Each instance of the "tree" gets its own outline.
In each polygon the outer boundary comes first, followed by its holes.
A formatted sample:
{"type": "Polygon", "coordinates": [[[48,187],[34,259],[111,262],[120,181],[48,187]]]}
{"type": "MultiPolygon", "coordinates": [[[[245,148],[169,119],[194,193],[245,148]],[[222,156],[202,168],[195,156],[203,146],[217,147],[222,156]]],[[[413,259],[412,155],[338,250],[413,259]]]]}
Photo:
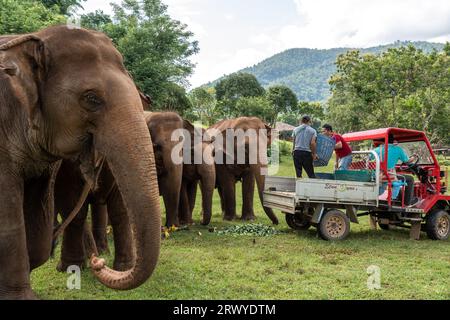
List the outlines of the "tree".
{"type": "Polygon", "coordinates": [[[20,1],[12,0],[0,0],[0,34],[17,34],[33,32],[37,31],[48,26],[49,26],[66,22],[66,17],[60,14],[58,7],[46,8],[42,3],[31,0],[24,0],[20,1]]]}
{"type": "Polygon", "coordinates": [[[79,8],[83,9],[82,4],[82,2],[86,2],[86,0],[39,0],[48,8],[53,8],[56,6],[58,9],[60,14],[65,15],[69,15],[79,8]]]}
{"type": "Polygon", "coordinates": [[[240,98],[259,97],[263,96],[265,94],[265,90],[258,81],[255,76],[247,73],[235,73],[223,79],[216,84],[215,88],[216,94],[216,98],[222,111],[223,115],[227,117],[238,116],[236,112],[236,103],[240,98]]]}
{"type": "Polygon", "coordinates": [[[362,55],[356,51],[352,51],[338,57],[336,64],[338,70],[330,79],[332,95],[328,102],[328,111],[327,118],[343,131],[353,131],[385,127],[405,127],[425,131],[433,143],[442,144],[450,143],[450,139],[448,131],[450,115],[450,98],[448,89],[450,84],[450,61],[448,53],[448,49],[441,53],[434,51],[428,54],[411,46],[389,50],[381,55],[362,55]]]}
{"type": "Polygon", "coordinates": [[[156,108],[163,109],[167,98],[174,88],[173,83],[183,86],[187,86],[186,78],[193,73],[194,64],[188,59],[198,52],[198,43],[192,40],[193,33],[187,30],[187,26],[169,16],[167,12],[167,7],[158,0],[125,0],[121,5],[113,4],[114,15],[111,23],[103,24],[104,16],[99,15],[86,19],[94,28],[97,24],[100,30],[108,34],[124,57],[125,64],[135,81],[144,92],[151,95],[156,108]]]}
{"type": "Polygon", "coordinates": [[[281,114],[280,119],[283,122],[294,126],[298,126],[301,118],[305,115],[312,117],[314,127],[320,127],[321,123],[326,119],[324,107],[321,103],[315,102],[299,101],[296,106],[289,111],[281,114]]]}
{"type": "Polygon", "coordinates": [[[101,30],[105,29],[106,25],[111,24],[112,20],[110,16],[106,14],[101,10],[96,10],[96,11],[92,13],[92,12],[81,16],[81,26],[84,28],[96,30],[101,30]]]}
{"type": "Polygon", "coordinates": [[[169,83],[166,87],[164,91],[164,95],[160,99],[160,104],[154,107],[153,110],[165,111],[169,111],[176,112],[183,116],[192,109],[192,105],[190,101],[187,96],[186,90],[181,86],[175,83],[169,83]]]}
{"type": "Polygon", "coordinates": [[[268,89],[267,94],[267,99],[273,109],[273,118],[269,120],[271,125],[274,125],[276,121],[279,114],[282,113],[287,113],[295,109],[298,102],[297,97],[293,91],[289,87],[282,85],[276,85],[278,86],[273,86],[268,89]]]}
{"type": "Polygon", "coordinates": [[[195,111],[196,117],[207,125],[211,125],[216,121],[218,117],[216,108],[217,104],[215,97],[215,93],[213,88],[208,88],[200,87],[193,90],[189,93],[189,98],[193,107],[195,111]]]}
{"type": "Polygon", "coordinates": [[[241,97],[237,100],[236,105],[236,110],[240,116],[257,117],[261,119],[267,123],[271,123],[275,117],[276,112],[269,101],[263,96],[256,97],[241,97]]]}

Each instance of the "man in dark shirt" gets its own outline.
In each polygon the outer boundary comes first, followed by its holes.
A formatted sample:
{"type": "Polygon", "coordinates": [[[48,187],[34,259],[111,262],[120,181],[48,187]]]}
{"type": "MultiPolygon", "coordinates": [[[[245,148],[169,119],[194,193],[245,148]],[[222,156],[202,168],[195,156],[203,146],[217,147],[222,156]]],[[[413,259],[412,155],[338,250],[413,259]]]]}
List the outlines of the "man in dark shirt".
{"type": "Polygon", "coordinates": [[[323,129],[323,134],[333,139],[336,143],[335,147],[336,159],[336,168],[339,170],[348,170],[353,160],[352,155],[352,150],[348,143],[344,140],[342,136],[334,132],[331,125],[326,124],[322,127],[323,129]]]}

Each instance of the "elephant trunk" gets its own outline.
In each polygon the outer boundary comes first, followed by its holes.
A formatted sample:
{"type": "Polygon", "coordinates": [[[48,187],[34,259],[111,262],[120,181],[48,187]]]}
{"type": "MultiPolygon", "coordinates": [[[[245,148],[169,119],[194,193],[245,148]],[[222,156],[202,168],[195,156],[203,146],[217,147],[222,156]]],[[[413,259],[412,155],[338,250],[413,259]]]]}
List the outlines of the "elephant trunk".
{"type": "Polygon", "coordinates": [[[123,104],[123,106],[113,108],[98,125],[97,130],[94,134],[94,147],[105,156],[122,196],[129,218],[133,236],[133,241],[136,259],[134,266],[129,270],[121,272],[105,267],[105,261],[92,256],[91,265],[94,274],[100,282],[112,289],[123,290],[133,289],[144,283],[152,274],[156,266],[160,251],[161,231],[161,219],[158,184],[152,142],[143,114],[141,104],[138,100],[129,97],[128,101],[135,101],[135,104],[123,104]]]}
{"type": "MultiPolygon", "coordinates": [[[[265,166],[256,165],[252,165],[252,170],[255,177],[256,182],[261,203],[263,206],[264,200],[264,196],[265,176],[261,173],[261,169],[265,166]]],[[[274,225],[278,225],[279,223],[278,219],[271,208],[265,207],[263,207],[264,210],[266,214],[272,222],[274,225]]]]}

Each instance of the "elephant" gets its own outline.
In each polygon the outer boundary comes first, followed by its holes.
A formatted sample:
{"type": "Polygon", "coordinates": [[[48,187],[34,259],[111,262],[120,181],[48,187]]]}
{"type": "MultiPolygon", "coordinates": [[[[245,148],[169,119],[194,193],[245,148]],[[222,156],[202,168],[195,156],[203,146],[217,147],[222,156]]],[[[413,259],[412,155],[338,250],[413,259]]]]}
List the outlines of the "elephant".
{"type": "Polygon", "coordinates": [[[103,260],[93,256],[90,261],[95,278],[108,287],[123,290],[137,288],[149,278],[156,267],[160,250],[160,230],[161,226],[159,194],[152,140],[145,122],[143,106],[138,90],[125,68],[122,57],[108,37],[102,33],[64,26],[54,26],[29,34],[0,37],[0,137],[0,188],[2,192],[0,214],[0,299],[36,299],[30,283],[30,272],[43,264],[49,259],[52,245],[54,214],[54,186],[57,173],[62,159],[70,159],[79,163],[84,177],[89,186],[93,186],[99,171],[95,155],[95,150],[106,159],[122,196],[132,230],[132,245],[137,259],[129,271],[121,272],[109,269],[103,260]]]}
{"type": "MultiPolygon", "coordinates": [[[[212,126],[208,129],[208,133],[216,140],[215,144],[216,162],[216,184],[220,195],[223,214],[225,220],[232,220],[236,219],[236,201],[235,186],[237,181],[242,181],[242,196],[243,200],[242,215],[242,220],[255,220],[253,204],[255,185],[255,180],[257,186],[260,199],[263,205],[263,196],[265,177],[261,172],[262,169],[267,169],[267,166],[258,155],[256,163],[250,164],[249,149],[250,139],[245,139],[240,141],[235,137],[234,150],[227,150],[227,132],[231,130],[249,133],[253,130],[258,139],[262,134],[266,134],[268,146],[271,142],[271,137],[272,129],[260,119],[255,117],[242,117],[235,119],[229,119],[221,121],[212,126]],[[234,162],[224,160],[220,164],[216,157],[221,153],[226,156],[234,156],[234,162]],[[245,161],[238,162],[238,153],[237,151],[239,146],[245,148],[245,161]],[[219,135],[222,139],[217,139],[219,135]]],[[[273,223],[278,225],[278,219],[270,208],[264,207],[264,211],[273,223]]]]}
{"type": "Polygon", "coordinates": [[[191,152],[190,163],[185,162],[183,166],[183,177],[181,191],[179,214],[180,223],[183,225],[193,224],[192,215],[195,204],[198,183],[200,183],[202,198],[202,225],[207,225],[210,223],[212,214],[212,201],[215,188],[216,178],[216,173],[214,159],[214,150],[213,145],[205,134],[205,129],[196,129],[190,121],[184,120],[184,128],[190,136],[191,145],[190,150],[184,149],[184,152],[191,152]],[[196,130],[202,138],[199,149],[203,153],[202,161],[199,165],[194,163],[194,151],[196,147],[194,136],[196,130]]]}
{"type": "Polygon", "coordinates": [[[172,158],[172,152],[180,142],[177,140],[172,140],[172,135],[176,130],[183,131],[183,119],[177,113],[171,112],[146,112],[145,117],[151,137],[152,135],[157,170],[159,189],[164,201],[166,212],[166,227],[179,226],[178,211],[183,173],[183,164],[175,162],[172,158]]]}

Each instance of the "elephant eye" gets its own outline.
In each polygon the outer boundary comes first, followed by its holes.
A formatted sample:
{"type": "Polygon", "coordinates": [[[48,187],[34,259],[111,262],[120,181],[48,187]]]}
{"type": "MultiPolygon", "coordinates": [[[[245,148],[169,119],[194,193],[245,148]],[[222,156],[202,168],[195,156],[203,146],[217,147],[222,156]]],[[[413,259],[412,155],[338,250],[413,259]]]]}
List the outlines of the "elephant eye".
{"type": "Polygon", "coordinates": [[[85,93],[83,97],[84,99],[88,104],[92,110],[93,111],[97,111],[103,104],[103,100],[99,97],[93,92],[91,91],[89,91],[85,93]]]}

